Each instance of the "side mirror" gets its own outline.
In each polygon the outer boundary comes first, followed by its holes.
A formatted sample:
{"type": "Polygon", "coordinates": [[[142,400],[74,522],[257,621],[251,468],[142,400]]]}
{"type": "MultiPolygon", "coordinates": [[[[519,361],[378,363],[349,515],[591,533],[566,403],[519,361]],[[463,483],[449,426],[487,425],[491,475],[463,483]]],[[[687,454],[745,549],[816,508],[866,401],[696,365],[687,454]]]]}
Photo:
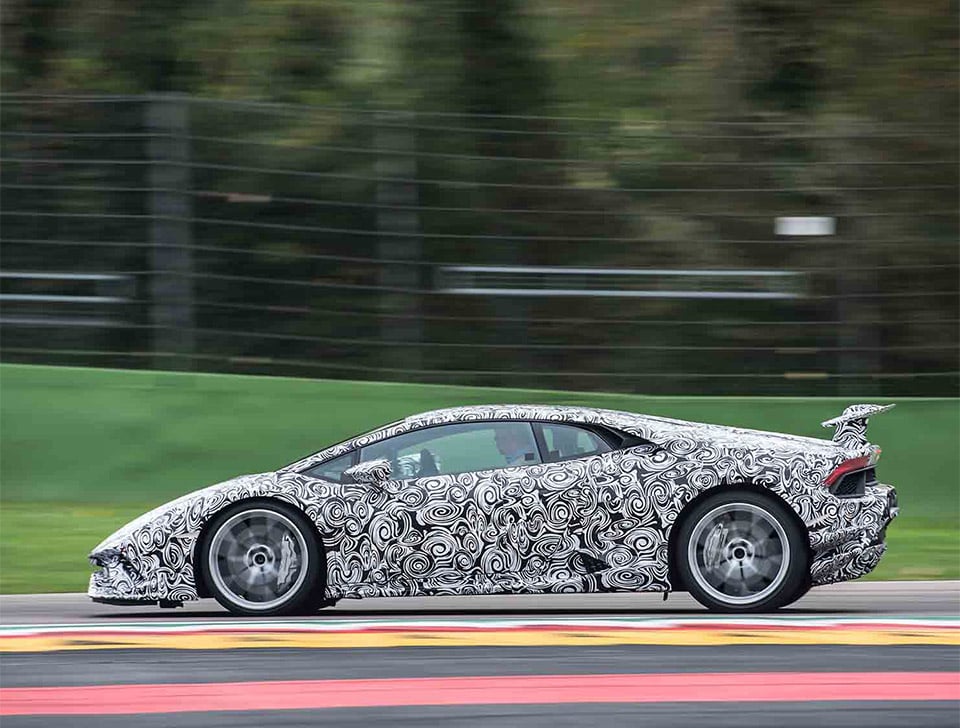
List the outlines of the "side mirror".
{"type": "Polygon", "coordinates": [[[390,461],[383,459],[376,459],[366,462],[362,462],[347,469],[343,473],[343,475],[352,478],[355,482],[372,485],[380,487],[391,479],[392,469],[390,461]]]}

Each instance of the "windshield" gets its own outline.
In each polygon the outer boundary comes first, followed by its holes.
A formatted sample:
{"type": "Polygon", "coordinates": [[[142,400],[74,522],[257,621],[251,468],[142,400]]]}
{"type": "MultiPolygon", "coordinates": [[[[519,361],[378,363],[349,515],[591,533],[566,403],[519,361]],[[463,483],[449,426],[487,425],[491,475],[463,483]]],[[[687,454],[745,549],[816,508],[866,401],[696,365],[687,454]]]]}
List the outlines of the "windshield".
{"type": "Polygon", "coordinates": [[[393,427],[402,423],[405,419],[399,419],[363,433],[355,435],[345,440],[327,446],[306,456],[303,456],[279,468],[278,471],[295,471],[300,469],[309,463],[313,463],[323,459],[323,455],[328,452],[339,448],[359,438],[371,436],[379,432],[393,427]]]}

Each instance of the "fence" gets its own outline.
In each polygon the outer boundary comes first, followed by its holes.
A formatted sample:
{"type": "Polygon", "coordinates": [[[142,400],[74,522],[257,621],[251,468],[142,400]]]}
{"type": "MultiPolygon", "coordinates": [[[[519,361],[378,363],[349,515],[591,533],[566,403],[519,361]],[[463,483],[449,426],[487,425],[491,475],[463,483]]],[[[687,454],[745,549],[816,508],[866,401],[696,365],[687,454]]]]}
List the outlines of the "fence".
{"type": "Polygon", "coordinates": [[[6,96],[0,97],[2,250],[0,330],[3,360],[472,384],[690,394],[956,395],[958,391],[958,140],[956,129],[903,127],[845,119],[802,123],[764,119],[631,123],[615,119],[475,116],[223,101],[175,96],[6,96]],[[833,235],[809,235],[802,222],[792,235],[784,217],[827,217],[833,235]]]}

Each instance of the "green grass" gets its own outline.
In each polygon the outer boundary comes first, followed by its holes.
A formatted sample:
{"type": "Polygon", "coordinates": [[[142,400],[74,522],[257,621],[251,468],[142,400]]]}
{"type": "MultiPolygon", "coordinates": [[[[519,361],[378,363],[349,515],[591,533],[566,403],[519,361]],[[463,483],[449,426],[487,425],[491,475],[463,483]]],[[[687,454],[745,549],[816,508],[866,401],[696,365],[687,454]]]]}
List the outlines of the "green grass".
{"type": "MultiPolygon", "coordinates": [[[[312,451],[407,414],[444,406],[498,402],[557,403],[598,406],[821,437],[830,435],[817,424],[860,398],[690,398],[256,377],[2,365],[0,369],[0,592],[83,589],[89,570],[84,556],[106,535],[140,512],[188,491],[247,472],[269,471],[312,451]]],[[[889,531],[890,549],[874,578],[956,578],[960,569],[960,410],[956,399],[894,399],[899,408],[870,421],[870,439],[885,449],[879,472],[883,480],[897,486],[904,515],[889,531]]]]}
{"type": "Polygon", "coordinates": [[[127,505],[123,506],[49,503],[4,503],[0,515],[0,594],[85,591],[91,570],[87,557],[91,549],[112,532],[146,510],[149,506],[127,505]]]}
{"type": "Polygon", "coordinates": [[[866,578],[873,580],[884,579],[960,579],[960,532],[955,521],[939,521],[903,516],[895,520],[887,530],[888,549],[876,570],[866,578]]]}

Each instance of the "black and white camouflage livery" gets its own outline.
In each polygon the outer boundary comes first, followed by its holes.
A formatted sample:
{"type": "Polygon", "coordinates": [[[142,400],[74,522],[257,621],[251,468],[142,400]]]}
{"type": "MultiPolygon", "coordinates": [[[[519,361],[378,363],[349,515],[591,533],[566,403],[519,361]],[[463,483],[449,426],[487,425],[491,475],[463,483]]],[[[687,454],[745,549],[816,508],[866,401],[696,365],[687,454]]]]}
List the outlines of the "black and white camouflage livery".
{"type": "MultiPolygon", "coordinates": [[[[106,539],[90,555],[97,569],[90,579],[89,597],[112,603],[158,602],[167,605],[211,595],[207,580],[197,578],[198,546],[205,528],[228,506],[250,499],[269,499],[295,508],[314,524],[322,550],[322,604],[345,598],[556,592],[666,591],[685,588],[672,561],[679,522],[706,496],[721,489],[758,491],[790,508],[806,539],[806,587],[857,578],[873,570],[885,550],[884,531],[897,512],[895,489],[872,480],[852,497],[837,496],[824,482],[843,463],[862,457],[872,465],[880,451],[865,440],[866,418],[889,407],[857,404],[823,425],[837,428],[833,441],[604,410],[561,406],[502,405],[453,408],[416,415],[326,449],[274,472],[241,476],[182,497],[141,516],[106,539]],[[556,422],[595,427],[624,436],[609,452],[548,463],[519,464],[479,471],[389,480],[388,472],[361,473],[363,482],[333,482],[304,475],[304,471],[337,457],[405,433],[446,424],[489,421],[556,422]],[[382,488],[369,484],[384,478],[382,488]]],[[[384,467],[382,460],[358,465],[360,471],[384,467]]]]}

